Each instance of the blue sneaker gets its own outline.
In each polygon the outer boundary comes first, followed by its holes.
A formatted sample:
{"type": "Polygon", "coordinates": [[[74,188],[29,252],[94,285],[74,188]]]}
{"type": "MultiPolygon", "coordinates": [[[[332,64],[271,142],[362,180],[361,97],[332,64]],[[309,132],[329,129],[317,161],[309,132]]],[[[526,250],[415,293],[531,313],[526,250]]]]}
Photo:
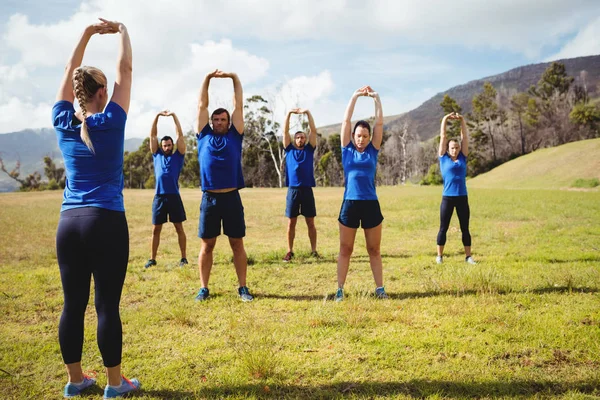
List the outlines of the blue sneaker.
{"type": "Polygon", "coordinates": [[[381,299],[388,299],[389,297],[386,293],[384,287],[378,287],[377,289],[376,287],[375,294],[376,298],[381,299]]]}
{"type": "Polygon", "coordinates": [[[157,262],[153,259],[149,259],[144,266],[145,269],[147,269],[151,267],[152,266],[158,265],[157,264],[157,262]]]}
{"type": "Polygon", "coordinates": [[[118,387],[107,385],[106,386],[104,391],[104,395],[103,399],[108,399],[122,397],[127,394],[133,391],[138,390],[141,386],[139,380],[135,379],[130,380],[122,376],[121,383],[118,387]]]}
{"type": "Polygon", "coordinates": [[[209,295],[209,289],[204,287],[200,289],[200,290],[195,298],[196,301],[204,301],[208,299],[209,295]]]}
{"type": "Polygon", "coordinates": [[[253,301],[253,297],[249,292],[249,288],[248,290],[247,286],[243,286],[238,288],[238,292],[240,297],[243,302],[248,302],[253,301]]]}
{"type": "Polygon", "coordinates": [[[335,296],[334,300],[337,302],[343,301],[344,295],[343,289],[342,288],[338,288],[336,293],[335,296]]]}
{"type": "Polygon", "coordinates": [[[64,392],[64,398],[70,398],[78,396],[82,391],[88,388],[96,383],[96,379],[95,379],[84,374],[83,377],[83,381],[79,383],[74,383],[70,382],[65,385],[64,392]]]}

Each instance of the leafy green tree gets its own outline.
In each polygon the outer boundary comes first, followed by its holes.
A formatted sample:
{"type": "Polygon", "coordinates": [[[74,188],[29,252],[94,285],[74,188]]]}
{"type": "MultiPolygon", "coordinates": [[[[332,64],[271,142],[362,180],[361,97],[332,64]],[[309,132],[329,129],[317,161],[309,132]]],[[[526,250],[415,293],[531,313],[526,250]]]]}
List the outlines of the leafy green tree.
{"type": "Polygon", "coordinates": [[[66,180],[65,169],[61,167],[57,168],[51,157],[45,156],[43,159],[45,165],[44,170],[45,174],[49,181],[47,189],[53,190],[61,188],[64,189],[66,184],[66,180]]]}
{"type": "Polygon", "coordinates": [[[272,110],[269,106],[268,101],[261,96],[256,95],[246,99],[244,107],[246,111],[245,116],[245,124],[243,150],[242,158],[245,181],[248,186],[283,186],[283,177],[284,149],[276,134],[280,127],[279,123],[275,121],[272,110]]]}
{"type": "Polygon", "coordinates": [[[574,139],[572,129],[570,125],[569,116],[572,106],[571,100],[569,96],[571,85],[574,79],[573,77],[567,75],[564,64],[557,62],[553,62],[544,72],[537,85],[533,86],[529,89],[529,94],[536,99],[536,104],[539,114],[538,123],[541,128],[551,133],[550,145],[557,145],[566,143],[574,139]]]}
{"type": "MultiPolygon", "coordinates": [[[[443,110],[443,114],[446,115],[455,112],[461,114],[462,112],[462,107],[451,97],[447,94],[445,94],[441,103],[440,104],[443,110]]],[[[460,120],[450,120],[447,129],[447,134],[449,138],[456,138],[460,136],[460,120]]],[[[441,124],[441,118],[440,121],[441,124]]]]}
{"type": "Polygon", "coordinates": [[[499,108],[496,100],[497,92],[491,83],[485,81],[482,92],[474,96],[472,100],[473,110],[472,114],[474,119],[481,131],[487,135],[490,140],[493,162],[496,163],[498,159],[496,149],[495,134],[493,126],[499,117],[499,108]]]}
{"type": "Polygon", "coordinates": [[[600,109],[596,106],[588,104],[582,102],[577,104],[576,104],[569,115],[571,121],[581,127],[589,129],[591,133],[591,137],[598,137],[600,132],[599,133],[600,117],[600,109]]]}
{"type": "Polygon", "coordinates": [[[184,164],[181,171],[179,179],[180,187],[196,188],[200,187],[200,170],[197,151],[197,141],[195,132],[190,130],[185,134],[186,146],[186,151],[184,164]]]}
{"type": "Polygon", "coordinates": [[[153,160],[149,145],[149,137],[146,137],[137,150],[133,152],[125,152],[124,157],[123,169],[124,171],[124,186],[127,188],[153,188],[154,175],[153,160]]]}

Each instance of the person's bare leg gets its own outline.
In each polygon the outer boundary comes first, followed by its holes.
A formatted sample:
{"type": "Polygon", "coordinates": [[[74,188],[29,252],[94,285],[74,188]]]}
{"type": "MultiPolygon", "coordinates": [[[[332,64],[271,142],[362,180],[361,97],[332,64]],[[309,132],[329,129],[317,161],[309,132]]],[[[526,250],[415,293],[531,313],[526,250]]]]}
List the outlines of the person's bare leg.
{"type": "Polygon", "coordinates": [[[69,382],[75,383],[79,383],[83,381],[83,373],[81,365],[81,362],[77,362],[75,363],[65,364],[66,369],[67,371],[69,382]]]}
{"type": "Polygon", "coordinates": [[[178,237],[178,241],[181,253],[181,258],[187,258],[186,253],[186,243],[187,241],[185,232],[183,227],[183,223],[181,222],[179,223],[173,223],[174,226],[176,230],[178,237]]]}
{"type": "Polygon", "coordinates": [[[117,386],[121,385],[121,366],[120,364],[114,367],[107,367],[106,370],[108,385],[113,386],[117,386]]]}
{"type": "Polygon", "coordinates": [[[288,221],[287,230],[287,234],[288,252],[293,252],[293,248],[295,236],[295,232],[297,221],[297,217],[293,217],[295,218],[289,218],[288,221]]]}
{"type": "Polygon", "coordinates": [[[338,288],[343,288],[348,274],[350,258],[352,254],[357,229],[347,227],[339,223],[340,237],[340,248],[337,265],[337,274],[338,288]]]}
{"type": "Polygon", "coordinates": [[[213,238],[207,239],[202,239],[201,249],[199,254],[198,261],[201,284],[203,288],[207,288],[212,267],[213,263],[213,251],[216,243],[217,237],[213,238]]]}
{"type": "Polygon", "coordinates": [[[231,238],[230,236],[229,241],[233,254],[233,260],[240,287],[246,286],[247,262],[247,255],[244,247],[243,238],[231,238]]]}
{"type": "Polygon", "coordinates": [[[382,230],[382,224],[379,224],[377,227],[366,229],[364,231],[366,241],[366,245],[369,256],[372,273],[375,281],[376,287],[383,287],[383,276],[382,259],[380,249],[382,230]]]}
{"type": "Polygon", "coordinates": [[[160,237],[162,229],[163,224],[158,224],[160,225],[153,225],[152,237],[151,248],[151,258],[152,260],[156,260],[157,252],[160,242],[160,237]]]}
{"type": "Polygon", "coordinates": [[[314,216],[309,218],[305,218],[308,230],[308,234],[310,242],[312,252],[316,252],[317,250],[317,233],[315,224],[315,220],[314,216]]]}
{"type": "Polygon", "coordinates": [[[437,245],[437,255],[441,257],[443,256],[444,247],[446,246],[441,245],[437,245]]]}

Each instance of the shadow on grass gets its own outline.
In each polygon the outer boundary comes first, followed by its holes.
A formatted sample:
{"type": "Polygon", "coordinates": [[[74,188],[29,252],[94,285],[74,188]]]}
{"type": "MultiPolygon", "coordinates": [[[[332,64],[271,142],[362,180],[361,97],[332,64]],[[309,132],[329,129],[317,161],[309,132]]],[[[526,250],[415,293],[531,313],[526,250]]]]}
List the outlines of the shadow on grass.
{"type": "MultiPolygon", "coordinates": [[[[321,254],[319,257],[315,257],[308,254],[304,255],[300,254],[296,254],[294,258],[289,262],[282,261],[285,254],[282,253],[281,256],[253,259],[252,263],[247,265],[270,265],[277,264],[283,266],[290,266],[308,264],[337,263],[337,253],[332,255],[330,254],[325,255],[321,254]]],[[[406,259],[411,257],[405,254],[382,254],[382,259],[406,259]]],[[[360,254],[351,256],[351,261],[369,261],[369,256],[366,254],[360,254]]],[[[227,262],[232,264],[232,261],[227,262]]]]}
{"type": "Polygon", "coordinates": [[[531,258],[530,261],[537,261],[542,262],[548,264],[566,264],[584,262],[600,262],[600,256],[594,256],[582,255],[584,256],[573,258],[568,259],[548,258],[531,258]]]}
{"type": "MultiPolygon", "coordinates": [[[[401,292],[397,293],[389,292],[387,293],[390,299],[401,300],[411,299],[428,298],[439,296],[451,296],[455,297],[474,296],[483,294],[492,295],[525,294],[540,294],[563,293],[571,294],[580,293],[584,293],[588,294],[600,292],[600,289],[587,287],[580,288],[576,288],[565,286],[549,286],[523,290],[498,290],[492,293],[484,292],[475,289],[457,290],[446,290],[419,292],[401,292]]],[[[333,301],[335,293],[329,293],[325,295],[299,295],[289,294],[291,295],[263,293],[255,293],[256,298],[276,299],[302,301],[333,301]]]]}
{"type": "Polygon", "coordinates": [[[328,300],[333,299],[334,294],[328,294],[327,296],[321,295],[284,295],[278,294],[256,293],[256,297],[260,299],[264,298],[269,299],[281,299],[285,300],[306,301],[323,301],[326,296],[328,300]]]}
{"type": "Polygon", "coordinates": [[[595,395],[600,394],[600,382],[595,380],[572,382],[562,382],[539,380],[523,380],[480,382],[461,382],[433,380],[420,380],[416,379],[405,382],[343,382],[317,386],[279,385],[252,384],[226,387],[211,387],[203,388],[194,393],[178,390],[171,391],[167,390],[146,391],[142,390],[139,394],[164,399],[219,398],[230,396],[236,398],[243,398],[247,397],[271,399],[276,398],[280,399],[295,398],[299,399],[312,398],[342,398],[346,396],[370,398],[374,396],[395,396],[402,395],[415,398],[422,398],[430,396],[457,398],[505,397],[518,396],[547,396],[562,395],[569,392],[575,392],[595,395]]]}

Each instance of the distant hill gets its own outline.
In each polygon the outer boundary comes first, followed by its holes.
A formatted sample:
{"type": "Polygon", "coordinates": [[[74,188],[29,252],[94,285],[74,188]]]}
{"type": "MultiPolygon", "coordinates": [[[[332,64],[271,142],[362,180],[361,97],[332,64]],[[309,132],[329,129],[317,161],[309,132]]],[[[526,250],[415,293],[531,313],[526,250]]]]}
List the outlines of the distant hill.
{"type": "MultiPolygon", "coordinates": [[[[317,128],[318,133],[326,137],[332,134],[339,133],[341,128],[341,122],[336,124],[329,125],[317,128]]],[[[384,127],[391,122],[397,121],[397,120],[406,114],[396,114],[398,115],[384,116],[384,127]]],[[[356,123],[359,119],[352,121],[352,124],[356,123]]]]}
{"type": "MultiPolygon", "coordinates": [[[[388,129],[400,124],[407,118],[414,130],[422,141],[430,139],[439,134],[439,128],[442,115],[440,104],[445,94],[451,95],[462,108],[464,114],[472,111],[472,99],[475,94],[481,92],[484,82],[489,81],[499,91],[505,91],[511,94],[528,90],[530,86],[537,84],[543,73],[552,62],[548,62],[518,67],[503,73],[471,81],[465,84],[453,87],[434,96],[415,109],[403,114],[386,117],[384,121],[384,127],[388,129]]],[[[600,55],[558,60],[565,65],[567,73],[575,78],[574,84],[581,84],[580,71],[587,71],[587,86],[592,102],[600,100],[600,55]]],[[[326,136],[332,133],[339,133],[341,123],[318,128],[319,133],[326,136]]]]}
{"type": "Polygon", "coordinates": [[[585,179],[600,178],[600,138],[569,143],[561,146],[541,149],[503,164],[486,173],[480,175],[468,181],[467,187],[525,189],[563,189],[570,188],[576,179],[585,179]]]}
{"type": "MultiPolygon", "coordinates": [[[[55,131],[53,129],[43,128],[33,130],[29,129],[18,132],[3,134],[0,135],[0,157],[3,159],[5,166],[9,171],[13,169],[17,161],[21,161],[21,176],[25,176],[36,171],[43,175],[44,168],[43,157],[50,156],[58,165],[62,165],[62,156],[58,148],[55,131]]],[[[4,173],[0,171],[0,192],[13,191],[17,189],[19,185],[16,181],[10,178],[4,173]]],[[[143,140],[142,138],[125,139],[125,151],[134,151],[139,147],[143,140]]]]}
{"type": "MultiPolygon", "coordinates": [[[[472,81],[449,89],[434,96],[415,109],[386,124],[388,128],[401,123],[406,116],[412,127],[423,141],[430,139],[439,134],[439,127],[442,115],[440,104],[445,94],[451,96],[462,108],[464,114],[472,111],[472,99],[475,94],[481,92],[484,82],[488,81],[499,91],[504,90],[513,93],[526,91],[532,85],[536,85],[543,73],[552,62],[547,62],[519,67],[500,74],[472,81]]],[[[575,78],[574,84],[581,84],[580,75],[581,71],[587,71],[586,83],[591,98],[600,97],[600,55],[594,56],[557,60],[565,65],[567,74],[575,78]]]]}

